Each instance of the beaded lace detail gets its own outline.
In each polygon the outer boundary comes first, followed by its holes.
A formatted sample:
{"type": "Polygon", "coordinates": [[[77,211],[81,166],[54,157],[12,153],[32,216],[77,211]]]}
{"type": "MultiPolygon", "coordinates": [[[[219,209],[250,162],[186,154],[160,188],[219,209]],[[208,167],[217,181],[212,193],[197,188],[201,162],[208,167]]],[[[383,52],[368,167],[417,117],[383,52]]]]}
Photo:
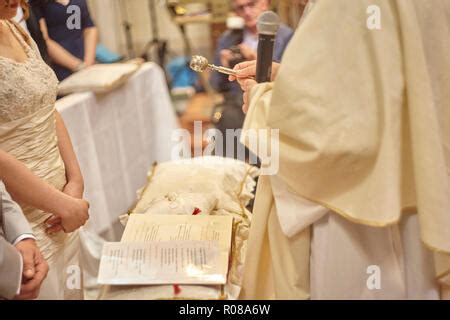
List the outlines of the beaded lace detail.
{"type": "Polygon", "coordinates": [[[13,23],[4,21],[11,30],[22,46],[25,50],[27,58],[24,62],[17,62],[11,59],[4,57],[0,57],[0,124],[20,119],[37,112],[42,108],[54,105],[56,100],[58,81],[54,73],[51,69],[41,58],[36,45],[33,40],[25,41],[24,37],[13,23]]]}

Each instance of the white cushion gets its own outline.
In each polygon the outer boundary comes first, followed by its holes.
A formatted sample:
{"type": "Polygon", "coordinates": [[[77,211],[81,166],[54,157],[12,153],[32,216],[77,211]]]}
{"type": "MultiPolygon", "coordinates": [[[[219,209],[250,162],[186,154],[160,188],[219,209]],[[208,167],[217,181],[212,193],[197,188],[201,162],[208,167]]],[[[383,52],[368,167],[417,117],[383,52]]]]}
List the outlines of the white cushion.
{"type": "Polygon", "coordinates": [[[135,63],[118,63],[114,64],[100,64],[94,65],[73,74],[64,80],[59,84],[58,93],[61,95],[65,95],[78,92],[92,91],[99,94],[103,94],[111,91],[124,84],[130,76],[136,72],[139,69],[140,65],[135,63]]]}
{"type": "MultiPolygon", "coordinates": [[[[202,214],[233,216],[233,237],[232,250],[227,284],[223,286],[180,286],[181,291],[176,294],[173,286],[132,286],[122,287],[118,286],[106,287],[99,298],[104,299],[237,299],[241,288],[251,217],[250,212],[245,208],[252,197],[252,193],[256,184],[254,179],[258,174],[258,169],[238,160],[218,157],[204,157],[170,162],[155,165],[149,173],[149,183],[138,192],[139,199],[136,206],[131,213],[161,214],[192,214],[192,209],[196,207],[202,210],[202,214]]],[[[126,224],[128,216],[121,216],[122,223],[126,224]]]]}
{"type": "Polygon", "coordinates": [[[241,212],[248,204],[253,197],[253,193],[256,183],[254,179],[258,174],[258,169],[243,162],[234,159],[218,157],[199,157],[201,158],[186,159],[163,163],[154,166],[149,173],[149,183],[139,194],[140,200],[132,212],[141,213],[146,209],[153,200],[161,198],[172,192],[187,194],[189,193],[200,194],[212,194],[217,200],[217,209],[223,209],[232,212],[241,212]]]}

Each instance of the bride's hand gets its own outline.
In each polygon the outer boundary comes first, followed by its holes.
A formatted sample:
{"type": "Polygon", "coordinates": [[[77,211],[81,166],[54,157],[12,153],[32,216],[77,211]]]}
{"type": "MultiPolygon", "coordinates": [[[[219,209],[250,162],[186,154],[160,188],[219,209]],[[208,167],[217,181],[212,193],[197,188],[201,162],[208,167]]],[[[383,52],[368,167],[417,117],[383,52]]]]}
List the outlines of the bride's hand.
{"type": "Polygon", "coordinates": [[[51,234],[62,230],[67,233],[73,232],[85,224],[89,218],[89,203],[82,199],[78,199],[68,196],[66,196],[64,200],[58,208],[53,217],[49,218],[46,222],[47,227],[47,233],[51,234]]]}
{"type": "Polygon", "coordinates": [[[81,183],[73,181],[69,181],[64,187],[62,191],[64,193],[70,196],[78,199],[82,199],[83,197],[84,188],[83,187],[83,183],[81,183]]]}

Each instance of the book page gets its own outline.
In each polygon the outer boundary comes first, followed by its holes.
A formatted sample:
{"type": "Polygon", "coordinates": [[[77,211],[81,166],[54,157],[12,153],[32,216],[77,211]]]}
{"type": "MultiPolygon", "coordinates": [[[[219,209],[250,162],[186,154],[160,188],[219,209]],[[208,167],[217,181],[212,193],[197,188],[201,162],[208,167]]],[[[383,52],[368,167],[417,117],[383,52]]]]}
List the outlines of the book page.
{"type": "Polygon", "coordinates": [[[104,249],[99,276],[99,280],[103,284],[225,284],[227,278],[231,246],[232,228],[233,217],[225,216],[156,215],[134,214],[130,216],[120,244],[108,244],[104,249]]]}
{"type": "Polygon", "coordinates": [[[213,241],[160,241],[162,242],[139,243],[117,243],[106,243],[104,246],[100,265],[98,282],[102,284],[117,285],[145,285],[168,284],[212,284],[217,285],[226,283],[227,275],[221,267],[219,258],[220,252],[217,242],[213,241]]]}
{"type": "Polygon", "coordinates": [[[221,249],[229,251],[231,245],[232,227],[232,217],[228,216],[220,216],[200,215],[196,216],[184,215],[155,215],[133,214],[130,216],[121,240],[123,242],[140,242],[161,241],[184,240],[204,240],[217,241],[221,249]]]}

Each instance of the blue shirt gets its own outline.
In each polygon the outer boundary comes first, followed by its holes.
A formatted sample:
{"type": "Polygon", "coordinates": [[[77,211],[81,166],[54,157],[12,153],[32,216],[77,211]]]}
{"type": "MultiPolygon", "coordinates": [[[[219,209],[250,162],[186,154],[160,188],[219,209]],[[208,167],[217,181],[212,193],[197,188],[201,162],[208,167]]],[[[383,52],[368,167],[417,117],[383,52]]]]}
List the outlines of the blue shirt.
{"type": "MultiPolygon", "coordinates": [[[[55,1],[39,1],[41,3],[35,13],[37,19],[44,18],[47,24],[49,37],[60,45],[69,52],[80,60],[84,60],[84,40],[83,33],[86,28],[95,27],[90,15],[86,0],[70,0],[67,6],[64,5],[55,1]],[[73,18],[75,13],[79,11],[70,10],[73,6],[77,6],[81,14],[80,19],[80,28],[69,28],[76,20],[73,18]]],[[[62,66],[53,63],[52,66],[60,82],[72,74],[72,71],[62,66]]]]}

